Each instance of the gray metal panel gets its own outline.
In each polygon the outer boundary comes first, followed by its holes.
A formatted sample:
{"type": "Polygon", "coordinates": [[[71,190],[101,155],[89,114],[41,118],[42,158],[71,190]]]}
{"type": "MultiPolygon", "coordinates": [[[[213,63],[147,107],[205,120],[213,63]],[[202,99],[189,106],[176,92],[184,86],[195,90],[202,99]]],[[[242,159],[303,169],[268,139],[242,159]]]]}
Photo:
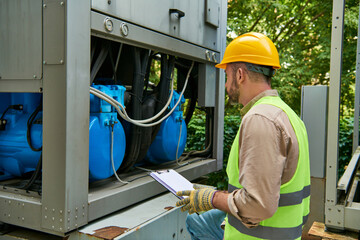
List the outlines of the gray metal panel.
{"type": "Polygon", "coordinates": [[[44,21],[43,32],[44,30],[44,64],[61,64],[64,62],[65,46],[64,41],[65,43],[65,21],[61,20],[65,18],[65,9],[63,0],[62,2],[51,0],[44,0],[43,9],[44,19],[58,19],[58,21],[55,20],[51,21],[44,21]]]}
{"type": "Polygon", "coordinates": [[[17,80],[13,79],[9,80],[2,79],[1,81],[0,79],[0,92],[42,92],[42,80],[38,79],[31,81],[30,81],[26,79],[21,79],[17,80]]]}
{"type": "Polygon", "coordinates": [[[326,142],[327,120],[327,98],[328,86],[302,86],[302,94],[301,117],[307,129],[309,145],[310,165],[311,177],[325,178],[326,153],[326,142]]]}
{"type": "MultiPolygon", "coordinates": [[[[89,221],[93,220],[136,203],[165,191],[167,190],[149,176],[137,180],[126,185],[124,185],[116,181],[102,186],[95,189],[90,189],[89,196],[89,221]]],[[[205,160],[190,164],[177,169],[176,170],[186,178],[191,181],[192,180],[216,170],[216,160],[213,159],[209,160],[205,160]]],[[[131,176],[133,177],[123,179],[125,180],[129,180],[137,176],[131,176]]],[[[169,166],[169,168],[173,168],[177,165],[169,166]]]]}
{"type": "Polygon", "coordinates": [[[169,192],[141,203],[122,210],[104,218],[96,221],[79,230],[81,236],[83,233],[84,235],[93,236],[94,231],[111,226],[126,228],[129,228],[128,232],[114,238],[115,239],[190,239],[190,236],[187,231],[185,226],[185,222],[187,214],[186,212],[181,212],[180,208],[176,208],[175,204],[179,199],[169,192]],[[167,209],[168,206],[170,210],[167,209]]]}
{"type": "Polygon", "coordinates": [[[16,225],[20,225],[26,227],[36,229],[40,229],[40,222],[38,221],[41,217],[41,207],[40,198],[38,198],[27,196],[6,192],[1,191],[0,196],[0,221],[3,222],[16,225]]]}
{"type": "Polygon", "coordinates": [[[325,212],[326,220],[325,222],[326,226],[335,228],[344,229],[344,212],[341,206],[336,205],[338,200],[337,190],[338,162],[338,158],[339,122],[340,98],[342,63],[343,33],[345,1],[334,0],[333,3],[332,28],[331,47],[330,76],[329,99],[328,127],[327,134],[327,162],[326,175],[327,179],[326,184],[326,199],[325,212]]]}
{"type": "Polygon", "coordinates": [[[219,27],[220,8],[220,1],[218,0],[206,0],[205,20],[205,22],[215,27],[219,27]]]}
{"type": "Polygon", "coordinates": [[[357,231],[359,231],[360,229],[360,209],[359,202],[357,206],[358,207],[345,207],[345,228],[350,229],[357,231]]]}
{"type": "Polygon", "coordinates": [[[215,105],[215,101],[216,79],[216,69],[214,65],[212,64],[200,64],[199,66],[198,97],[198,105],[204,107],[214,107],[215,105]]]}
{"type": "Polygon", "coordinates": [[[95,10],[131,23],[151,29],[155,31],[212,49],[219,50],[217,43],[214,39],[216,39],[217,29],[211,26],[205,25],[205,18],[204,14],[205,8],[205,0],[196,1],[186,0],[155,0],[151,1],[145,0],[120,0],[116,1],[98,0],[92,0],[91,7],[95,10]],[[185,16],[179,18],[177,13],[169,14],[169,9],[176,9],[185,13],[185,16]]]}
{"type": "MultiPolygon", "coordinates": [[[[88,184],[89,134],[89,95],[90,63],[90,1],[50,1],[55,2],[66,10],[65,18],[61,19],[46,14],[46,20],[50,27],[53,23],[54,28],[48,27],[44,33],[44,39],[49,39],[47,35],[57,31],[58,21],[65,22],[65,38],[61,37],[51,44],[43,43],[48,48],[55,48],[59,45],[65,45],[65,58],[63,64],[44,64],[43,101],[43,157],[42,198],[41,225],[46,232],[55,231],[58,235],[81,226],[87,223],[88,184]],[[49,218],[54,220],[49,222],[49,218]]],[[[44,52],[52,51],[44,48],[44,52]]]]}
{"type": "MultiPolygon", "coordinates": [[[[357,48],[356,61],[356,72],[355,91],[356,95],[355,93],[354,110],[354,120],[353,139],[353,153],[355,152],[359,144],[359,129],[360,101],[360,51],[360,11],[359,9],[358,30],[357,48]]],[[[360,5],[359,8],[360,10],[360,5]]]]}
{"type": "Polygon", "coordinates": [[[176,39],[127,22],[121,21],[114,18],[109,18],[113,23],[113,32],[108,32],[104,26],[104,20],[109,17],[92,11],[91,14],[91,26],[92,34],[115,41],[120,41],[132,45],[144,48],[148,48],[153,50],[162,52],[202,62],[218,62],[220,58],[219,53],[211,51],[205,48],[201,47],[176,39]],[[123,35],[120,30],[121,24],[125,24],[128,28],[128,35],[123,35]]]}
{"type": "Polygon", "coordinates": [[[19,0],[2,0],[0,3],[0,72],[0,81],[3,79],[42,79],[42,0],[25,1],[19,0]]]}

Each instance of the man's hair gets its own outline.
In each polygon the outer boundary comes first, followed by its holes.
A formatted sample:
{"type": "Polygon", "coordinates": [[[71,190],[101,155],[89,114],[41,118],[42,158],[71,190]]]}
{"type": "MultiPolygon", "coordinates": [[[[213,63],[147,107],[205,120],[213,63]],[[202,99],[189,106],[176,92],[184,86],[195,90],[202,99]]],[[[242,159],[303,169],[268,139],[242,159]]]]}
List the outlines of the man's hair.
{"type": "Polygon", "coordinates": [[[258,72],[256,72],[249,70],[245,62],[233,62],[233,63],[229,63],[232,69],[233,73],[235,73],[239,68],[243,68],[245,71],[249,76],[251,81],[255,82],[259,82],[261,81],[265,82],[270,85],[271,83],[271,77],[258,72]]]}

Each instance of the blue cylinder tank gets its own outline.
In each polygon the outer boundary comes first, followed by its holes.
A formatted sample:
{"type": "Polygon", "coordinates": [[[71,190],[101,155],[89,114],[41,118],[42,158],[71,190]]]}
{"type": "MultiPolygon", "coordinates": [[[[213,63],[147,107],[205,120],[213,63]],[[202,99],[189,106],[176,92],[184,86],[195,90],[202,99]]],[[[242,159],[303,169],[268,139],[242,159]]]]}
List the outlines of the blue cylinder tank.
{"type": "MultiPolygon", "coordinates": [[[[6,119],[7,123],[4,131],[0,131],[0,180],[21,176],[25,173],[34,170],[40,158],[41,151],[35,152],[29,146],[27,140],[27,122],[30,116],[42,100],[42,95],[37,93],[6,93],[0,95],[0,108],[1,114],[5,111],[6,107],[10,105],[23,104],[23,110],[17,110],[11,109],[5,114],[4,119],[6,119]]],[[[90,181],[105,179],[113,175],[111,156],[111,131],[114,135],[113,144],[113,156],[114,166],[116,170],[121,166],[125,151],[125,136],[123,128],[121,124],[117,119],[117,113],[111,105],[104,101],[90,94],[90,113],[89,136],[89,175],[90,181]]],[[[31,127],[31,142],[34,148],[38,148],[42,146],[42,112],[40,111],[31,127]]],[[[126,88],[120,86],[93,86],[116,99],[123,104],[123,96],[126,88]]]]}
{"type": "MultiPolygon", "coordinates": [[[[2,115],[7,107],[11,105],[16,105],[20,104],[24,106],[22,110],[9,109],[3,117],[7,122],[4,131],[0,131],[0,170],[2,173],[0,176],[0,180],[11,178],[15,176],[19,177],[25,173],[34,170],[40,158],[41,152],[39,151],[36,152],[30,149],[27,140],[27,122],[30,116],[41,102],[43,96],[39,93],[9,93],[0,95],[1,106],[0,110],[2,115]]],[[[40,121],[35,121],[30,130],[31,142],[34,148],[40,148],[42,145],[42,112],[40,111],[35,119],[39,119],[40,121]]]]}
{"type": "MultiPolygon", "coordinates": [[[[89,141],[89,168],[90,180],[98,180],[110,177],[113,173],[111,158],[111,154],[113,155],[114,166],[116,170],[120,167],[124,157],[126,145],[126,142],[124,130],[121,124],[117,119],[117,111],[108,103],[93,95],[90,95],[90,124],[89,128],[90,132],[89,141]],[[113,142],[113,152],[111,153],[111,131],[114,137],[113,142]]],[[[94,85],[93,87],[105,93],[124,105],[124,97],[125,87],[117,85],[94,85]]]]}
{"type": "MultiPolygon", "coordinates": [[[[150,162],[154,164],[160,164],[166,162],[175,160],[180,157],[183,152],[185,148],[187,136],[187,131],[186,124],[183,118],[183,113],[181,109],[182,104],[185,102],[183,95],[179,104],[171,115],[165,120],[161,124],[160,129],[150,147],[147,153],[146,157],[146,161],[150,162]]],[[[170,109],[174,108],[174,107],[180,96],[175,90],[173,96],[171,102],[169,106],[170,109]]]]}

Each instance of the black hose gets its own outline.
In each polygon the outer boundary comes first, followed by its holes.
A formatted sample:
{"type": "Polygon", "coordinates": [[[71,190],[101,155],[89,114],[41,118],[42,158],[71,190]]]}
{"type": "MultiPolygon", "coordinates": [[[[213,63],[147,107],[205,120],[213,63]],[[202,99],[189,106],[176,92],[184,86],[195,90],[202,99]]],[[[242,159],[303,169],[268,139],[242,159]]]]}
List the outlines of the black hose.
{"type": "MultiPolygon", "coordinates": [[[[146,60],[141,61],[141,49],[137,48],[134,48],[134,69],[135,67],[132,89],[132,93],[131,104],[131,118],[136,119],[136,120],[141,119],[142,115],[142,110],[141,108],[142,102],[139,101],[142,99],[144,86],[144,79],[145,75],[143,71],[146,71],[146,66],[142,66],[142,63],[147,63],[147,59],[148,55],[145,55],[146,60]]],[[[120,168],[124,172],[128,171],[136,162],[138,157],[141,146],[142,128],[138,126],[132,124],[130,132],[129,144],[127,147],[124,160],[120,168]]]]}
{"type": "Polygon", "coordinates": [[[31,127],[37,115],[42,109],[42,105],[41,102],[38,106],[30,116],[27,122],[27,132],[26,136],[27,138],[27,142],[29,146],[33,151],[37,152],[42,150],[42,146],[38,148],[36,148],[32,145],[31,140],[31,127]]]}
{"type": "Polygon", "coordinates": [[[25,185],[19,188],[22,189],[26,190],[30,188],[38,178],[40,175],[42,167],[42,154],[41,152],[40,157],[38,163],[34,172],[29,180],[26,185],[25,185]]]}

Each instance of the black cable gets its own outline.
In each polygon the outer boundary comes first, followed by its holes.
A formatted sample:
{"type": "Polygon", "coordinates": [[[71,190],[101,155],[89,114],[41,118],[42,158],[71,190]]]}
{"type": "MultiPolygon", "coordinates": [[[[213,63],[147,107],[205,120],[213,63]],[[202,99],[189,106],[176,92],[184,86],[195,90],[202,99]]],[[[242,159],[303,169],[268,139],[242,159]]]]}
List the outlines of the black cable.
{"type": "Polygon", "coordinates": [[[1,117],[0,116],[0,120],[4,120],[3,119],[5,115],[9,109],[22,110],[23,110],[23,105],[21,104],[17,104],[13,105],[9,105],[3,113],[1,117]]]}
{"type": "Polygon", "coordinates": [[[0,119],[1,120],[3,120],[3,118],[9,109],[11,109],[11,105],[9,105],[3,113],[0,119]]]}
{"type": "Polygon", "coordinates": [[[42,109],[42,105],[41,102],[38,106],[30,116],[27,122],[27,141],[29,146],[33,151],[37,152],[42,150],[42,145],[40,148],[36,148],[32,145],[31,140],[31,127],[37,115],[41,110],[42,109]]]}
{"type": "Polygon", "coordinates": [[[20,189],[24,189],[25,190],[29,189],[38,178],[40,173],[41,173],[42,165],[42,154],[41,152],[40,157],[38,163],[34,172],[29,180],[27,184],[21,187],[20,188],[20,189]]]}

